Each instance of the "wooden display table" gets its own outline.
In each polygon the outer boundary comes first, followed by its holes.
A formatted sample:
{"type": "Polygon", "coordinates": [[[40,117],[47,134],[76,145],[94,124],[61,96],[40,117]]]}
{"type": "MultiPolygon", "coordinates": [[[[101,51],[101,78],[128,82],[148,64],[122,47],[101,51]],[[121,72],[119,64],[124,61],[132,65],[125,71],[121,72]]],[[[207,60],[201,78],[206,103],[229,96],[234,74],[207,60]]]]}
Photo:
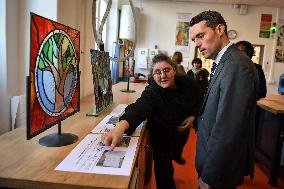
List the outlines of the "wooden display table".
{"type": "Polygon", "coordinates": [[[62,122],[62,132],[75,134],[79,137],[78,141],[72,145],[60,147],[46,147],[42,146],[37,142],[40,138],[51,133],[57,133],[57,125],[51,128],[30,140],[26,140],[26,127],[21,127],[13,131],[6,133],[0,137],[0,187],[19,188],[38,188],[42,189],[46,188],[55,189],[79,189],[109,188],[116,189],[139,188],[143,188],[145,171],[145,163],[147,160],[147,137],[145,137],[145,130],[142,130],[142,134],[139,139],[138,146],[135,153],[135,160],[132,166],[131,176],[118,176],[82,173],[55,171],[54,169],[71,151],[95,126],[119,104],[129,104],[133,102],[140,96],[146,85],[141,83],[133,84],[132,82],[129,86],[137,92],[133,93],[124,93],[119,90],[126,88],[127,83],[119,83],[113,86],[114,104],[102,114],[98,117],[94,117],[86,116],[86,113],[92,110],[93,102],[93,97],[91,96],[82,99],[80,105],[80,112],[62,122]]]}
{"type": "Polygon", "coordinates": [[[269,170],[269,184],[273,185],[277,185],[277,181],[279,173],[280,165],[280,161],[282,152],[282,148],[284,139],[284,97],[280,95],[268,95],[266,98],[262,99],[257,102],[258,108],[257,106],[256,137],[256,158],[262,162],[269,170]]]}

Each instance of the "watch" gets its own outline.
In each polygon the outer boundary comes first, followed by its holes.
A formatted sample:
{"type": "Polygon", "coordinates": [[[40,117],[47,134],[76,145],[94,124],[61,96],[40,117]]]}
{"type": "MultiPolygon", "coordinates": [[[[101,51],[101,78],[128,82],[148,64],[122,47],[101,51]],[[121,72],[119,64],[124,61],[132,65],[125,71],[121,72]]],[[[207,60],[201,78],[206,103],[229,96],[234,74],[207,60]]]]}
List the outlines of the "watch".
{"type": "Polygon", "coordinates": [[[229,39],[233,39],[237,38],[237,34],[236,30],[229,30],[228,33],[228,37],[229,39]]]}

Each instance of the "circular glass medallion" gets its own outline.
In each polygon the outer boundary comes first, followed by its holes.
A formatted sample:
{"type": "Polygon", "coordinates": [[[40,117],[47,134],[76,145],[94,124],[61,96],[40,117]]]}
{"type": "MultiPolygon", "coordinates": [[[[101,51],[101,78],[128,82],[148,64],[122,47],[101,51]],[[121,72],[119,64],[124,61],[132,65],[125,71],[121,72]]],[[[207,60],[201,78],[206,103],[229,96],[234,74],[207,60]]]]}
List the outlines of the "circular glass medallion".
{"type": "Polygon", "coordinates": [[[65,111],[72,99],[76,85],[77,79],[77,62],[75,50],[74,46],[70,38],[67,33],[61,30],[54,30],[47,35],[43,41],[37,56],[35,72],[35,86],[38,100],[42,108],[48,115],[52,116],[56,116],[61,115],[65,111]]]}

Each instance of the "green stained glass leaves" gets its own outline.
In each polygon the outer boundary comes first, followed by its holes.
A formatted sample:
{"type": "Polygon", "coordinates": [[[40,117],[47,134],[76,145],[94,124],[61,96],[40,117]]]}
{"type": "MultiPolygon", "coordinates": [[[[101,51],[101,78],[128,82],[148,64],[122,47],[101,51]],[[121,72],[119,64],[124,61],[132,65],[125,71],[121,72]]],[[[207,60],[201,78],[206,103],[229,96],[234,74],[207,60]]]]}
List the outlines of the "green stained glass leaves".
{"type": "Polygon", "coordinates": [[[74,49],[70,40],[62,31],[60,32],[58,30],[51,32],[54,34],[48,38],[44,43],[43,50],[42,50],[40,55],[41,59],[39,66],[40,69],[44,69],[47,67],[51,66],[50,63],[54,64],[53,65],[57,70],[62,69],[62,71],[65,71],[68,66],[66,65],[71,64],[74,66],[75,62],[75,55],[74,49]],[[62,66],[60,69],[58,65],[62,66]]]}

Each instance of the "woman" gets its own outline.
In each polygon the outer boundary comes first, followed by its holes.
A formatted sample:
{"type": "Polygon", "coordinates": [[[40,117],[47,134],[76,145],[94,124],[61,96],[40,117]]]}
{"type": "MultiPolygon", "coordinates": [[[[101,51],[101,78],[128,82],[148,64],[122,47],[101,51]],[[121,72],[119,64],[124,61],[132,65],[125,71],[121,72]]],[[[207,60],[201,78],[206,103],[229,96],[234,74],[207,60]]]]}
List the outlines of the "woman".
{"type": "Polygon", "coordinates": [[[127,107],[119,122],[114,129],[102,136],[102,142],[107,145],[111,145],[112,150],[119,142],[125,132],[129,135],[131,135],[139,124],[146,119],[150,135],[150,140],[153,150],[154,167],[156,183],[158,189],[175,189],[175,183],[173,178],[174,172],[172,161],[175,157],[177,147],[180,143],[180,135],[187,133],[192,126],[199,108],[200,96],[198,93],[198,87],[194,82],[189,80],[186,76],[176,76],[176,72],[174,64],[168,56],[160,54],[154,57],[152,61],[152,67],[149,76],[149,85],[146,87],[141,96],[136,102],[127,107]]]}
{"type": "Polygon", "coordinates": [[[186,32],[180,31],[179,30],[176,36],[176,40],[175,45],[183,46],[187,46],[185,39],[186,34],[184,33],[186,32]]]}
{"type": "Polygon", "coordinates": [[[192,69],[187,72],[188,77],[192,80],[196,80],[201,90],[202,94],[202,96],[205,95],[209,82],[208,83],[209,72],[205,69],[202,68],[202,63],[201,59],[197,58],[196,58],[192,60],[192,69]]]}
{"type": "Polygon", "coordinates": [[[185,69],[184,68],[181,64],[182,60],[183,62],[183,57],[181,52],[177,51],[176,51],[173,56],[172,59],[172,60],[176,65],[176,74],[182,75],[186,75],[185,69]]]}

